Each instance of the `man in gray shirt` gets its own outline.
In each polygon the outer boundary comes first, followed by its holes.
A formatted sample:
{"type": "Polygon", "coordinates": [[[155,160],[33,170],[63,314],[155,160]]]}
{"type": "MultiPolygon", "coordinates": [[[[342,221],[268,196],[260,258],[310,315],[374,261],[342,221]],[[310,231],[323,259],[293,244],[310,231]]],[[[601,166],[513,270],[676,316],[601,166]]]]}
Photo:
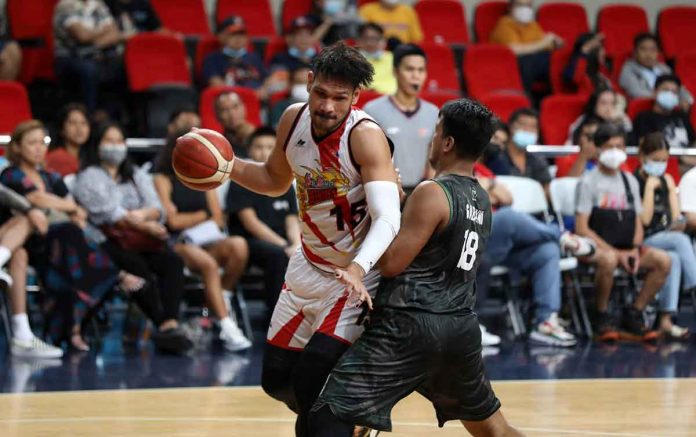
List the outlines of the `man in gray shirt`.
{"type": "Polygon", "coordinates": [[[427,79],[427,62],[426,55],[420,47],[412,44],[399,45],[393,54],[394,62],[393,73],[397,82],[397,90],[395,94],[378,98],[365,105],[364,110],[380,124],[394,145],[394,162],[400,172],[404,188],[408,192],[426,177],[429,167],[427,158],[429,145],[438,117],[439,110],[436,106],[417,97],[427,79]]]}

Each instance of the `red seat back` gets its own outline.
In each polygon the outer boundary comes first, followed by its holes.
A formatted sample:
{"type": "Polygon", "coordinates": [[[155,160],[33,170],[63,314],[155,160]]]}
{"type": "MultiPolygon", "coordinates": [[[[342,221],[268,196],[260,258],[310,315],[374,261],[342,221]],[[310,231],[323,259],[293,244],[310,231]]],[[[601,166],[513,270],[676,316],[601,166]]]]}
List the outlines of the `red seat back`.
{"type": "Polygon", "coordinates": [[[269,66],[273,57],[277,54],[284,52],[287,48],[287,43],[285,37],[278,36],[271,39],[268,43],[265,48],[264,62],[269,66]]]}
{"type": "Polygon", "coordinates": [[[542,100],[541,105],[540,117],[541,131],[544,143],[550,145],[560,145],[564,144],[567,138],[570,125],[582,114],[587,99],[585,96],[567,95],[551,95],[542,100]]]}
{"type": "Polygon", "coordinates": [[[696,45],[696,6],[673,6],[663,8],[658,15],[657,31],[661,42],[663,53],[667,59],[673,59],[677,56],[685,52],[692,50],[696,45]]]}
{"type": "Polygon", "coordinates": [[[442,90],[459,91],[460,87],[454,55],[449,46],[441,44],[426,43],[421,45],[426,54],[428,62],[428,77],[423,90],[433,91],[442,90]]]}
{"type": "Polygon", "coordinates": [[[489,42],[489,36],[499,19],[508,13],[509,2],[505,1],[484,1],[477,5],[474,12],[474,31],[477,42],[481,43],[485,43],[489,42]]]}
{"type": "Polygon", "coordinates": [[[457,99],[462,96],[458,93],[443,91],[435,91],[433,92],[424,92],[419,95],[421,99],[429,102],[440,108],[449,101],[457,99]]]}
{"type": "Polygon", "coordinates": [[[246,108],[246,120],[257,127],[261,124],[260,115],[260,104],[254,90],[249,88],[241,87],[220,86],[216,87],[208,87],[201,94],[199,106],[199,112],[203,128],[212,129],[222,133],[222,127],[216,118],[215,101],[218,96],[223,93],[235,92],[239,95],[246,108]]]}
{"type": "Polygon", "coordinates": [[[150,0],[151,5],[159,18],[163,26],[167,29],[187,35],[205,35],[210,33],[210,29],[206,12],[204,7],[203,0],[150,0]]]}
{"type": "Polygon", "coordinates": [[[573,46],[578,36],[589,31],[589,25],[585,9],[583,4],[562,2],[556,2],[552,3],[545,3],[540,5],[537,12],[537,20],[543,29],[547,32],[552,32],[558,35],[564,40],[566,45],[573,46]]]}
{"type": "Polygon", "coordinates": [[[639,5],[609,4],[600,8],[597,18],[597,30],[605,35],[604,45],[608,56],[614,58],[632,52],[633,48],[633,40],[636,35],[640,33],[649,31],[649,27],[647,15],[644,9],[639,5]]]}
{"type": "Polygon", "coordinates": [[[654,98],[637,98],[631,100],[628,105],[627,110],[627,114],[631,120],[635,120],[637,115],[642,112],[651,110],[654,104],[654,98]]]}
{"type": "Polygon", "coordinates": [[[274,22],[274,17],[272,13],[270,4],[268,0],[218,0],[216,11],[216,23],[220,23],[228,17],[233,15],[240,16],[244,19],[247,29],[248,35],[253,38],[271,38],[277,34],[274,22]]]}
{"type": "Polygon", "coordinates": [[[505,46],[488,44],[476,44],[468,47],[463,63],[463,72],[468,94],[475,98],[480,98],[488,93],[500,91],[507,92],[516,91],[522,93],[524,92],[518,68],[517,59],[513,52],[505,46]]]}
{"type": "Polygon", "coordinates": [[[361,91],[359,96],[358,101],[355,106],[362,109],[365,105],[365,104],[382,96],[382,94],[378,92],[373,90],[366,89],[361,91]]]}
{"type": "Polygon", "coordinates": [[[136,92],[143,92],[155,86],[171,85],[190,86],[191,82],[186,57],[186,53],[183,41],[177,37],[156,32],[151,33],[141,33],[131,38],[126,45],[124,60],[130,89],[136,92]]]}
{"type": "Polygon", "coordinates": [[[526,96],[518,94],[508,94],[498,93],[484,96],[480,99],[481,103],[487,106],[499,119],[506,124],[511,114],[518,109],[531,107],[531,104],[529,100],[526,96]]]}
{"type": "Polygon", "coordinates": [[[311,10],[312,4],[312,0],[283,0],[281,19],[282,27],[281,32],[285,33],[294,19],[300,16],[307,15],[311,10]]]}
{"type": "Polygon", "coordinates": [[[457,44],[467,44],[469,41],[468,28],[465,14],[465,10],[461,2],[457,0],[420,0],[414,7],[417,14],[425,37],[425,41],[438,43],[457,44]]]}
{"type": "Polygon", "coordinates": [[[555,94],[572,94],[577,91],[575,87],[565,81],[564,74],[570,60],[572,53],[572,46],[567,46],[567,45],[557,50],[554,50],[551,55],[550,68],[550,72],[549,72],[552,91],[555,94]]]}
{"type": "Polygon", "coordinates": [[[7,17],[7,22],[12,39],[18,40],[29,39],[43,39],[43,45],[36,47],[22,47],[22,62],[20,80],[24,83],[30,83],[36,78],[55,80],[53,68],[53,13],[58,0],[8,0],[6,5],[7,17]]]}
{"type": "Polygon", "coordinates": [[[217,37],[213,35],[209,35],[198,40],[196,47],[194,61],[194,77],[198,80],[202,79],[203,66],[206,56],[220,49],[220,43],[217,37]]]}
{"type": "Polygon", "coordinates": [[[31,119],[32,115],[28,95],[24,86],[18,82],[8,81],[0,81],[0,133],[9,134],[14,130],[18,123],[31,119]]]}
{"type": "Polygon", "coordinates": [[[677,57],[675,65],[677,76],[681,79],[682,83],[692,94],[696,92],[696,51],[690,51],[692,52],[685,53],[677,57]]]}

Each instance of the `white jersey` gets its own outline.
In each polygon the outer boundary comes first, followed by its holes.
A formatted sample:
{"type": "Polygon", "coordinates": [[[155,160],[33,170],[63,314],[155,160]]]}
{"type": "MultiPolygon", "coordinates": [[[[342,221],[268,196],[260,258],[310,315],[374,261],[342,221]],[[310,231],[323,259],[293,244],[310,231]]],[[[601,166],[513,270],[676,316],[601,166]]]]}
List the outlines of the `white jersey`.
{"type": "Polygon", "coordinates": [[[334,267],[345,267],[352,261],[367,234],[371,222],[360,172],[351,155],[349,140],[353,127],[366,120],[375,121],[363,111],[353,108],[340,127],[325,138],[315,138],[312,132],[310,115],[307,104],[300,109],[285,144],[285,152],[297,183],[297,194],[302,235],[302,250],[306,259],[316,267],[327,272],[332,272],[334,267]]]}

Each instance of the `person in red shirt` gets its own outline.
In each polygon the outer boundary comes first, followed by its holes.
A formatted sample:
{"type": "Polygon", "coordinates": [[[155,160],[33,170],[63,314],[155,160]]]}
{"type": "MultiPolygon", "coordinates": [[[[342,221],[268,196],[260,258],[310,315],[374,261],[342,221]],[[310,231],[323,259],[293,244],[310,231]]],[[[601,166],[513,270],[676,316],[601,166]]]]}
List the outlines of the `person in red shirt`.
{"type": "Polygon", "coordinates": [[[72,103],[63,107],[59,115],[58,132],[52,139],[50,149],[45,158],[45,166],[46,170],[56,172],[63,176],[77,173],[80,165],[80,148],[89,141],[90,133],[90,127],[87,109],[83,104],[72,103]]]}

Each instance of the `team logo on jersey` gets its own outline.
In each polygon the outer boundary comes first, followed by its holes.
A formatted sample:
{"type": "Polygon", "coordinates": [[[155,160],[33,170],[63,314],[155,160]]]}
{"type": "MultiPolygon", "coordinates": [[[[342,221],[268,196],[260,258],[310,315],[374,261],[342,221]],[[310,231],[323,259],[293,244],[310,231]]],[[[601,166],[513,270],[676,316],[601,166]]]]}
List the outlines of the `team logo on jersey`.
{"type": "Polygon", "coordinates": [[[303,210],[320,203],[334,199],[334,198],[347,195],[350,188],[350,183],[348,178],[335,168],[329,168],[322,171],[307,167],[303,167],[306,171],[304,175],[296,175],[298,196],[301,200],[301,209],[303,210]]]}

